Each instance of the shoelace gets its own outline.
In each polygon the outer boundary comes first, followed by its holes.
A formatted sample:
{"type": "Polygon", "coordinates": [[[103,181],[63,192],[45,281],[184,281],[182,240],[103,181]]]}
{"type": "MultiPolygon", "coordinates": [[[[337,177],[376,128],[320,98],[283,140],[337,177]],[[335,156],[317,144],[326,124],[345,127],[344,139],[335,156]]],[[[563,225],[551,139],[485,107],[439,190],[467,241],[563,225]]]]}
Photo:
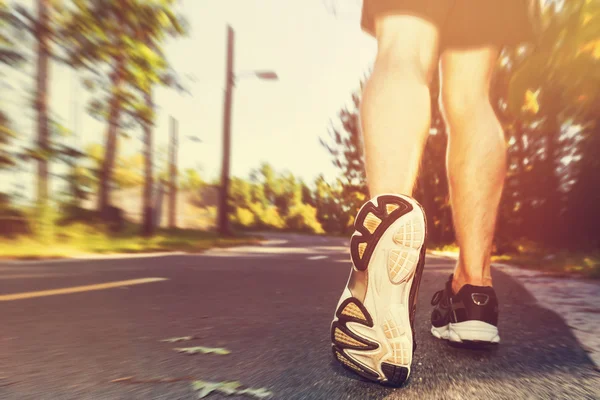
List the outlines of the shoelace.
{"type": "Polygon", "coordinates": [[[437,291],[433,296],[431,301],[431,305],[435,306],[436,305],[441,301],[444,291],[444,289],[437,291]]]}

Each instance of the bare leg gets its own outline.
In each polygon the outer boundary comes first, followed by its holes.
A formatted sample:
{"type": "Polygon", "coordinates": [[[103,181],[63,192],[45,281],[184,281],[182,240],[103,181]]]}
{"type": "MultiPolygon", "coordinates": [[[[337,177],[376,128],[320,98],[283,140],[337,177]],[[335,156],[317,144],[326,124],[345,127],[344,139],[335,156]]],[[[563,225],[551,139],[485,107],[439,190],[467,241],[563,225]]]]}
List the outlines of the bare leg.
{"type": "Polygon", "coordinates": [[[371,196],[387,193],[411,195],[416,178],[423,148],[430,126],[430,98],[428,86],[437,61],[438,35],[437,28],[429,22],[413,16],[403,15],[389,15],[380,17],[376,22],[378,52],[373,72],[364,90],[361,108],[361,121],[364,137],[368,183],[371,196]]]}
{"type": "Polygon", "coordinates": [[[455,293],[464,285],[491,286],[490,257],[498,207],[506,173],[506,145],[501,126],[489,101],[489,89],[492,73],[497,60],[499,51],[494,47],[483,47],[478,49],[445,51],[441,58],[442,108],[449,131],[447,162],[452,209],[456,235],[460,250],[460,256],[454,273],[453,288],[455,293]]]}
{"type": "Polygon", "coordinates": [[[403,384],[409,376],[414,347],[414,313],[424,258],[425,219],[421,209],[411,196],[418,169],[424,142],[430,126],[430,100],[428,84],[438,59],[437,28],[431,23],[414,16],[402,15],[385,15],[377,19],[375,26],[379,49],[373,73],[364,91],[361,109],[361,119],[364,136],[368,181],[371,196],[378,198],[367,202],[357,215],[354,225],[356,229],[350,241],[350,250],[353,266],[347,286],[340,299],[332,326],[333,349],[339,362],[370,379],[397,386],[403,384]],[[361,349],[361,343],[376,343],[375,348],[361,349]],[[354,340],[352,347],[348,349],[349,339],[354,340]],[[347,328],[346,322],[352,322],[351,329],[347,328]],[[344,336],[345,332],[354,334],[344,336]]]}

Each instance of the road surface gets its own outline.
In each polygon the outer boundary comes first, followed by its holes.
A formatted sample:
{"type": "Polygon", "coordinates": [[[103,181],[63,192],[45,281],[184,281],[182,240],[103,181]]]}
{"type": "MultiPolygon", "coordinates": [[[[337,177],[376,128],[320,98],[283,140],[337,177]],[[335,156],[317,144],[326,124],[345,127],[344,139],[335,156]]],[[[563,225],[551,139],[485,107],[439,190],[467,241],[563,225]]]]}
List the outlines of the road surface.
{"type": "MultiPolygon", "coordinates": [[[[441,288],[452,268],[452,261],[434,257],[428,258],[419,297],[417,320],[417,348],[410,380],[403,388],[389,389],[359,379],[335,364],[330,350],[329,327],[335,307],[349,272],[347,240],[296,235],[272,235],[266,245],[213,250],[201,255],[177,255],[104,260],[39,262],[20,264],[0,263],[0,400],[49,399],[196,399],[190,380],[237,381],[248,387],[268,389],[278,399],[600,399],[600,375],[560,315],[541,307],[526,290],[506,274],[494,269],[493,276],[500,300],[500,330],[502,342],[495,350],[472,350],[453,347],[432,337],[429,332],[429,302],[434,292],[441,288]],[[185,355],[172,349],[195,346],[225,348],[232,353],[185,355]],[[191,335],[195,340],[171,344],[160,340],[191,335]]],[[[230,398],[214,392],[208,399],[230,398]]]]}

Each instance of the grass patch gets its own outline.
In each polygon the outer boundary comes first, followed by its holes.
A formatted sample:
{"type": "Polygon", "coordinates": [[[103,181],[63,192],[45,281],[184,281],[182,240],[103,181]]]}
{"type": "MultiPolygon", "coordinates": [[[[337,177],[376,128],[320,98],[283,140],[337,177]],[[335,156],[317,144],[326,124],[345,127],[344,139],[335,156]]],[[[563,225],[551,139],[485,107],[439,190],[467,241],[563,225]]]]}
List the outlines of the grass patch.
{"type": "Polygon", "coordinates": [[[573,276],[587,278],[600,279],[600,252],[568,252],[564,251],[556,252],[549,251],[541,253],[542,252],[511,254],[491,257],[494,262],[503,262],[525,268],[548,272],[556,275],[573,276]]]}
{"type": "MultiPolygon", "coordinates": [[[[585,278],[600,279],[600,251],[590,251],[588,252],[545,249],[530,243],[522,243],[514,247],[519,251],[506,254],[492,256],[492,261],[497,262],[515,265],[523,268],[541,271],[560,276],[581,277],[585,278]]],[[[458,253],[459,249],[454,243],[450,245],[436,246],[431,246],[430,250],[434,251],[458,253]]]]}
{"type": "Polygon", "coordinates": [[[163,252],[173,251],[200,252],[213,247],[228,247],[232,246],[259,243],[259,238],[245,235],[225,238],[218,237],[215,233],[196,230],[170,229],[159,229],[153,237],[147,238],[139,236],[139,227],[133,224],[127,225],[123,231],[118,233],[110,233],[104,227],[78,223],[66,226],[54,227],[52,234],[43,239],[36,238],[31,236],[20,236],[15,238],[0,240],[0,258],[9,259],[40,259],[69,258],[92,254],[105,254],[163,252]]]}

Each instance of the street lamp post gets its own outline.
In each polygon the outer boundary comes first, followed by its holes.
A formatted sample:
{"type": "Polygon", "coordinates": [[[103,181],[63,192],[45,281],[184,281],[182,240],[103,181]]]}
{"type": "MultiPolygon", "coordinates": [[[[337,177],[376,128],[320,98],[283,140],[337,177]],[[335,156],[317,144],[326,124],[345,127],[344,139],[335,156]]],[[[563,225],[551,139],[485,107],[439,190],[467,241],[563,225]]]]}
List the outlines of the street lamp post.
{"type": "MultiPolygon", "coordinates": [[[[226,84],[224,100],[223,129],[223,149],[221,175],[221,182],[219,196],[218,219],[218,230],[221,236],[227,236],[231,234],[229,227],[228,219],[227,204],[230,176],[231,134],[231,121],[233,90],[235,85],[236,77],[234,70],[234,59],[235,35],[232,27],[227,25],[227,50],[226,75],[226,84]]],[[[247,75],[257,76],[259,79],[272,80],[278,80],[277,74],[272,71],[250,71],[245,74],[239,74],[237,78],[247,75]]]]}

